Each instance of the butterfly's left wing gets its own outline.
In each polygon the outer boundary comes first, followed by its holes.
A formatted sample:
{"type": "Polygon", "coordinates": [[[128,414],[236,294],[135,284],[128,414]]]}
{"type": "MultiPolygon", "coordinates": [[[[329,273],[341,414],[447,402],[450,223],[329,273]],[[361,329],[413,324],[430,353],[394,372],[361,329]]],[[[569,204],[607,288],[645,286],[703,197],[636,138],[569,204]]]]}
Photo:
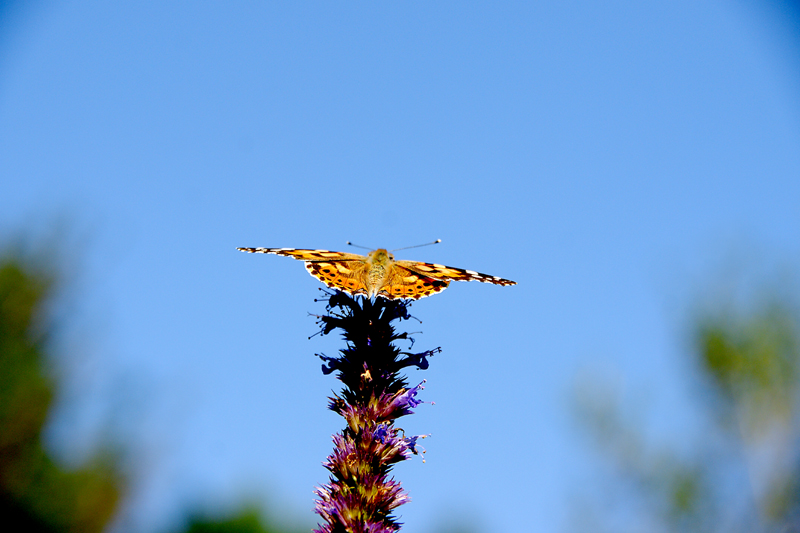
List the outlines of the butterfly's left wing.
{"type": "Polygon", "coordinates": [[[439,280],[454,281],[477,281],[504,286],[516,285],[514,281],[469,270],[435,264],[412,261],[405,261],[401,260],[394,262],[399,266],[421,275],[439,280]]]}

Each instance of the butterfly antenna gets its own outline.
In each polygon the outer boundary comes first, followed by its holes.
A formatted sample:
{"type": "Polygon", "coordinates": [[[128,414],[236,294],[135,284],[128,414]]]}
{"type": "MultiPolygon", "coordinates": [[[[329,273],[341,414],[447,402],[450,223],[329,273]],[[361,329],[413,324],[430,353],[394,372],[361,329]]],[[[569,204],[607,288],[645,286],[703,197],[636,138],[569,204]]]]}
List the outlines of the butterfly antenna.
{"type": "Polygon", "coordinates": [[[443,242],[440,240],[442,239],[438,239],[432,242],[418,245],[410,246],[391,250],[391,252],[399,251],[400,250],[404,250],[408,249],[421,247],[435,244],[443,242]]]}
{"type": "Polygon", "coordinates": [[[373,248],[370,248],[355,244],[348,240],[346,244],[354,247],[369,250],[373,250],[373,248]]]}

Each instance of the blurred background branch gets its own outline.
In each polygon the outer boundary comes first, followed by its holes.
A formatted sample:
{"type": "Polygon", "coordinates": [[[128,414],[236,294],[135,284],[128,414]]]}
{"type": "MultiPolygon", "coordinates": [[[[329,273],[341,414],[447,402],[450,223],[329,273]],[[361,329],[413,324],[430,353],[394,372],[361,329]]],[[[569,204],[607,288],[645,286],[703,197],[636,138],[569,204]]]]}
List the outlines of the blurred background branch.
{"type": "Polygon", "coordinates": [[[749,294],[743,300],[731,292],[713,300],[697,313],[691,331],[690,368],[697,373],[698,390],[692,395],[693,407],[707,424],[699,434],[674,429],[679,446],[667,439],[647,439],[648,416],[622,400],[620,388],[605,380],[585,377],[576,383],[576,410],[580,423],[588,430],[597,449],[614,467],[614,474],[606,478],[602,492],[582,502],[584,522],[574,521],[574,527],[583,528],[590,522],[593,530],[625,531],[800,532],[800,395],[798,391],[798,366],[800,362],[800,329],[796,296],[788,286],[775,288],[773,282],[770,288],[736,287],[734,292],[749,294]]]}

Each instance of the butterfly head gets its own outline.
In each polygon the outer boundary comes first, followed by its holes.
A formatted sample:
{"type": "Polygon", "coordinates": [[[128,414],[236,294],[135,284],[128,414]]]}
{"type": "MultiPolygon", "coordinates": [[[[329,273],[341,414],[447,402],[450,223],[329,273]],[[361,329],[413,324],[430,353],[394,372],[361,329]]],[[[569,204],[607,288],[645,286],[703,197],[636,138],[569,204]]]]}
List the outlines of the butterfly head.
{"type": "Polygon", "coordinates": [[[371,261],[373,265],[386,265],[394,260],[394,256],[385,249],[378,249],[371,252],[368,256],[371,261]]]}

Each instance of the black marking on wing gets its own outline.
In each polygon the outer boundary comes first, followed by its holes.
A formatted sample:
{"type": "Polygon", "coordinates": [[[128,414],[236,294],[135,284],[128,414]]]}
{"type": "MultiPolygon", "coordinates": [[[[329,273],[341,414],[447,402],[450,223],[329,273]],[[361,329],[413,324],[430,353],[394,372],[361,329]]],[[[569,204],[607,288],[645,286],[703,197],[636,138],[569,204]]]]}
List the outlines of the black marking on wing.
{"type": "Polygon", "coordinates": [[[499,277],[459,268],[436,264],[408,261],[397,261],[398,265],[408,269],[419,274],[439,279],[443,279],[459,281],[477,281],[504,286],[516,285],[516,282],[499,277]]]}
{"type": "Polygon", "coordinates": [[[356,260],[364,261],[367,257],[360,255],[324,250],[285,248],[244,248],[240,247],[236,249],[248,253],[260,253],[280,255],[294,258],[295,259],[309,262],[314,261],[356,260]]]}

